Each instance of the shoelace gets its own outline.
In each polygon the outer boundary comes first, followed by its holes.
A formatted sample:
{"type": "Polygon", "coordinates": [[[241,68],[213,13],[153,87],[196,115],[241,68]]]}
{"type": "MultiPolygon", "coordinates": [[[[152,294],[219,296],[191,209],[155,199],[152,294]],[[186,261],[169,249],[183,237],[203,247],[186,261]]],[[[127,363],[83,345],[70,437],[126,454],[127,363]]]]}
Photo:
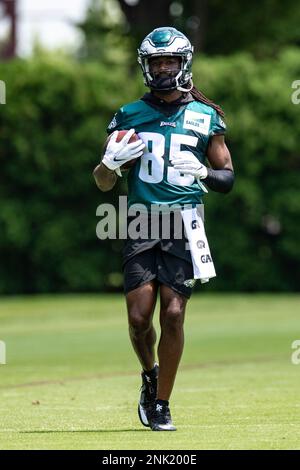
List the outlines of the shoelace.
{"type": "Polygon", "coordinates": [[[167,424],[172,421],[171,420],[170,412],[168,407],[158,404],[156,404],[156,406],[152,413],[152,418],[156,423],[161,424],[167,424]]]}

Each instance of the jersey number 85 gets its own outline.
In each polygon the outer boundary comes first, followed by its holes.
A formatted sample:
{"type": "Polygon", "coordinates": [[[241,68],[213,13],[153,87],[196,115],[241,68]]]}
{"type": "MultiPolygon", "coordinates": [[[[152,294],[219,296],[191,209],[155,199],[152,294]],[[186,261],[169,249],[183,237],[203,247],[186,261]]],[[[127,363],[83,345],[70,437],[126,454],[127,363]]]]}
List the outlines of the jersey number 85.
{"type": "MultiPolygon", "coordinates": [[[[165,138],[162,134],[149,132],[138,132],[140,137],[146,145],[146,149],[148,149],[141,158],[141,164],[139,174],[139,178],[143,181],[149,183],[159,183],[163,180],[164,174],[164,166],[165,162],[163,158],[165,154],[165,138]]],[[[198,142],[198,137],[182,134],[171,134],[169,155],[168,158],[181,153],[181,145],[187,145],[191,147],[196,147],[198,142]]],[[[167,166],[166,178],[169,183],[181,186],[190,186],[194,181],[194,177],[190,175],[185,175],[181,174],[171,166],[167,166]]],[[[184,153],[193,153],[189,151],[184,151],[184,153]]]]}

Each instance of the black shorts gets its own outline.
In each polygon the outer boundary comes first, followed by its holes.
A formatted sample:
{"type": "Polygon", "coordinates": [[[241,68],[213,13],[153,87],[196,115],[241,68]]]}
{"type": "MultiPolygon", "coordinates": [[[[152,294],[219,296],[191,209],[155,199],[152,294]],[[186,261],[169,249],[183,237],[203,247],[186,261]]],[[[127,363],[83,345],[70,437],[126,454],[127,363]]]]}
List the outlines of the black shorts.
{"type": "Polygon", "coordinates": [[[154,279],[170,288],[188,298],[191,296],[193,286],[195,282],[193,278],[194,277],[193,266],[190,252],[187,248],[188,244],[186,238],[178,239],[174,239],[174,232],[169,239],[149,239],[127,240],[124,247],[123,252],[124,292],[126,294],[132,290],[154,279]]]}

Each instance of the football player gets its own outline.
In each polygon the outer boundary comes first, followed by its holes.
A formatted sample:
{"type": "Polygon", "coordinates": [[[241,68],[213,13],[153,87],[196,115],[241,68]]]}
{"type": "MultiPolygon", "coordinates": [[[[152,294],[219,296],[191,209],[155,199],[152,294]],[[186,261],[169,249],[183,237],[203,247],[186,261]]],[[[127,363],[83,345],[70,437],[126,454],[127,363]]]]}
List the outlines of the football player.
{"type": "MultiPolygon", "coordinates": [[[[138,50],[138,61],[141,67],[145,84],[151,90],[140,99],[120,108],[108,127],[108,133],[113,134],[107,145],[101,163],[94,169],[94,177],[99,188],[104,192],[112,189],[119,175],[121,166],[131,160],[135,161],[128,173],[128,207],[139,203],[151,209],[175,204],[183,209],[187,203],[193,207],[202,203],[205,186],[214,191],[225,193],[231,191],[234,181],[234,174],[230,153],[225,143],[224,136],[226,128],[222,109],[206,97],[193,85],[192,76],[193,48],[185,35],[170,26],[156,29],[146,36],[138,50]],[[117,130],[130,130],[119,143],[117,140],[117,130]],[[128,142],[135,131],[140,138],[133,142],[128,142]]],[[[143,425],[148,426],[154,431],[176,431],[171,418],[169,402],[184,344],[183,326],[186,306],[194,283],[194,270],[190,251],[186,249],[186,237],[175,238],[176,226],[173,222],[169,239],[155,238],[126,239],[123,254],[124,288],[127,306],[130,337],[133,347],[143,369],[141,394],[138,406],[138,414],[143,425]],[[157,351],[159,366],[155,361],[155,350],[156,334],[152,321],[158,294],[160,298],[160,337],[157,351]]]]}

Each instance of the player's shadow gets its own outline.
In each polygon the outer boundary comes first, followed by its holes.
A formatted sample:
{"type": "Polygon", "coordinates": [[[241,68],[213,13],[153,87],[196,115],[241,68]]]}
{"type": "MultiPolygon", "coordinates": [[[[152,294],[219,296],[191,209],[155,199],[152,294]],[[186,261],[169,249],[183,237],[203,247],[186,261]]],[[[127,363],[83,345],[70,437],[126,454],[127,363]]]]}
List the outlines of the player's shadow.
{"type": "Polygon", "coordinates": [[[134,432],[146,432],[150,430],[148,429],[141,429],[129,428],[131,429],[125,428],[127,429],[110,429],[88,430],[45,430],[23,431],[19,431],[21,435],[22,434],[35,434],[54,433],[103,433],[134,432]]]}

